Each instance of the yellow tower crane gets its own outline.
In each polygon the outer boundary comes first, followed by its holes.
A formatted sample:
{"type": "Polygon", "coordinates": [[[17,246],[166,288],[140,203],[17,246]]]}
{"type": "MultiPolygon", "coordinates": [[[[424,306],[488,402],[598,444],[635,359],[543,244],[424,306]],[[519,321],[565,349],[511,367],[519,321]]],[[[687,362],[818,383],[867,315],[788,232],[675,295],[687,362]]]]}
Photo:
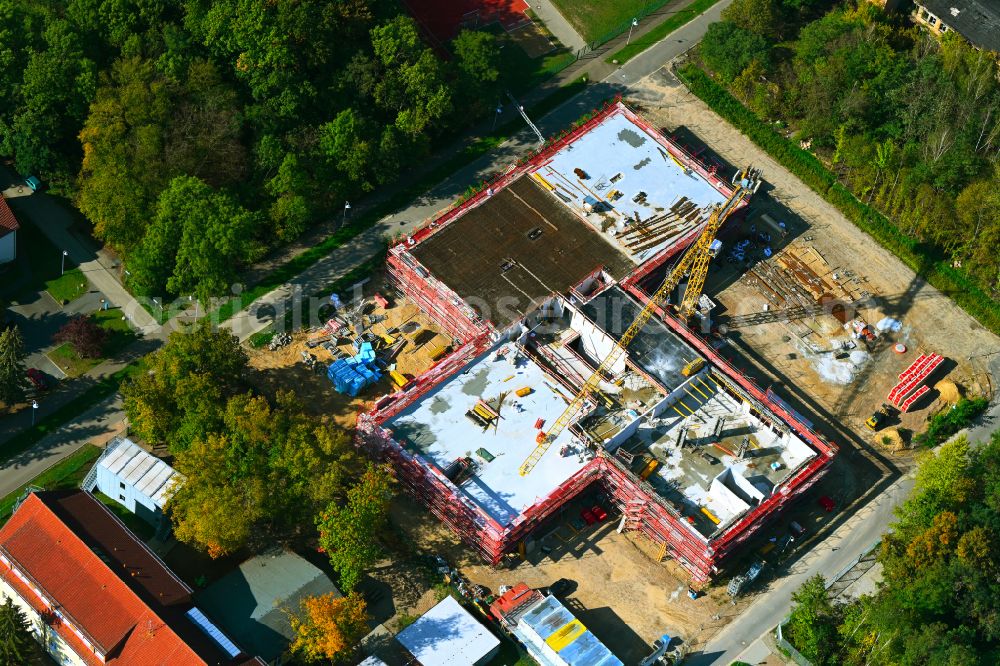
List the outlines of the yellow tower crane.
{"type": "Polygon", "coordinates": [[[649,320],[656,309],[666,301],[670,293],[677,287],[684,275],[690,272],[689,281],[682,300],[677,309],[680,318],[685,321],[696,312],[713,252],[712,247],[716,234],[729,215],[759,187],[760,171],[751,167],[738,174],[735,190],[725,203],[713,210],[701,234],[682,256],[660,286],[595,371],[586,381],[580,391],[544,435],[540,435],[537,445],[519,468],[520,475],[525,476],[531,472],[555,440],[579,413],[590,396],[599,391],[599,385],[603,378],[624,354],[629,345],[649,320]]]}

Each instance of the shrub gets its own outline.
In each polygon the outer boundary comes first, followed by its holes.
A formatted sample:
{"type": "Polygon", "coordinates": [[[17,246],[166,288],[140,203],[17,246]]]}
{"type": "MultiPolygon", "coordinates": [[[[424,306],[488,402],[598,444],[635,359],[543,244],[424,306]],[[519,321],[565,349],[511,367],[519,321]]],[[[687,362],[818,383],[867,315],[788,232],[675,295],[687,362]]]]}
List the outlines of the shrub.
{"type": "Polygon", "coordinates": [[[989,404],[988,400],[984,398],[969,399],[963,398],[949,409],[939,413],[930,419],[927,430],[915,438],[915,445],[922,447],[931,447],[942,443],[961,430],[971,424],[971,422],[986,410],[989,404]]]}

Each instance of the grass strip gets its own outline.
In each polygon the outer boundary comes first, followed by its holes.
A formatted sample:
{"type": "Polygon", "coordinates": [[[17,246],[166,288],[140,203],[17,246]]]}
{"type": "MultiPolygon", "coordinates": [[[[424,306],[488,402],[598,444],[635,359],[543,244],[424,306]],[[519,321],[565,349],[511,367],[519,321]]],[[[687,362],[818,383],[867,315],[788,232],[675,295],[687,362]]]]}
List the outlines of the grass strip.
{"type": "Polygon", "coordinates": [[[7,460],[31,447],[43,438],[96,404],[117,392],[122,382],[141,370],[141,359],[100,380],[76,397],[39,420],[35,425],[24,430],[0,445],[0,460],[7,460]]]}
{"type": "Polygon", "coordinates": [[[711,108],[773,158],[808,185],[842,213],[854,224],[891,252],[919,276],[954,300],[962,309],[995,334],[1000,334],[1000,305],[981,289],[967,273],[953,267],[948,259],[939,249],[906,236],[882,213],[858,200],[813,154],[799,148],[797,144],[776,133],[769,124],[761,120],[700,68],[690,63],[677,69],[677,74],[690,90],[711,108]]]}
{"type": "MultiPolygon", "coordinates": [[[[521,121],[507,122],[495,131],[472,142],[460,153],[443,162],[422,178],[407,186],[348,225],[339,229],[322,242],[299,254],[269,274],[260,282],[244,291],[238,299],[234,298],[223,304],[217,311],[218,322],[224,322],[266,294],[281,286],[354,237],[376,224],[379,220],[397,210],[459,170],[506,141],[521,128],[521,121]]],[[[586,86],[586,82],[581,78],[567,84],[530,108],[532,115],[542,116],[577,94],[586,86]]]]}
{"type": "Polygon", "coordinates": [[[647,49],[651,47],[671,33],[698,17],[721,0],[695,0],[691,4],[675,13],[643,35],[638,37],[606,59],[609,64],[614,64],[613,61],[617,60],[618,64],[624,64],[647,49]]]}
{"type": "Polygon", "coordinates": [[[100,455],[103,450],[99,447],[90,444],[86,444],[79,449],[47,469],[30,481],[0,499],[0,523],[5,522],[10,516],[17,501],[29,486],[36,486],[49,490],[76,488],[85,476],[90,466],[100,455]]]}
{"type": "Polygon", "coordinates": [[[80,268],[75,267],[59,276],[45,282],[45,289],[55,301],[61,305],[66,304],[87,293],[90,285],[80,268]]]}

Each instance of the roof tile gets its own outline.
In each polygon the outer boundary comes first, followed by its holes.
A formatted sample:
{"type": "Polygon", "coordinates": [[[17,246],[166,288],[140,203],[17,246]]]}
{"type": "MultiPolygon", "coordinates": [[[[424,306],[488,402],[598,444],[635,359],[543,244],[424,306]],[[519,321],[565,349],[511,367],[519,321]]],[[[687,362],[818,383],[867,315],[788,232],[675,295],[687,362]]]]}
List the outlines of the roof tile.
{"type": "Polygon", "coordinates": [[[19,224],[8,204],[4,197],[0,195],[0,238],[19,229],[19,224]]]}

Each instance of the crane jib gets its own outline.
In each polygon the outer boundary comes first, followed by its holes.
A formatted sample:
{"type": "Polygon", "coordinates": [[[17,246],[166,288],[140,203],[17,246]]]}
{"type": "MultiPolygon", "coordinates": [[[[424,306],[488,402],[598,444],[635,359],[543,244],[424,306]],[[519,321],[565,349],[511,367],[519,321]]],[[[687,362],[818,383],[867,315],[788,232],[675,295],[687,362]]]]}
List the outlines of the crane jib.
{"type": "Polygon", "coordinates": [[[626,351],[629,345],[690,270],[690,276],[684,297],[677,310],[680,317],[685,320],[695,313],[703,288],[711,256],[711,246],[719,229],[729,215],[756,190],[760,183],[760,171],[751,167],[738,174],[739,181],[725,203],[713,210],[700,235],[682,256],[631,324],[561,415],[554,422],[519,468],[520,475],[525,476],[531,471],[552,444],[583,408],[591,394],[598,390],[600,382],[626,351]]]}

